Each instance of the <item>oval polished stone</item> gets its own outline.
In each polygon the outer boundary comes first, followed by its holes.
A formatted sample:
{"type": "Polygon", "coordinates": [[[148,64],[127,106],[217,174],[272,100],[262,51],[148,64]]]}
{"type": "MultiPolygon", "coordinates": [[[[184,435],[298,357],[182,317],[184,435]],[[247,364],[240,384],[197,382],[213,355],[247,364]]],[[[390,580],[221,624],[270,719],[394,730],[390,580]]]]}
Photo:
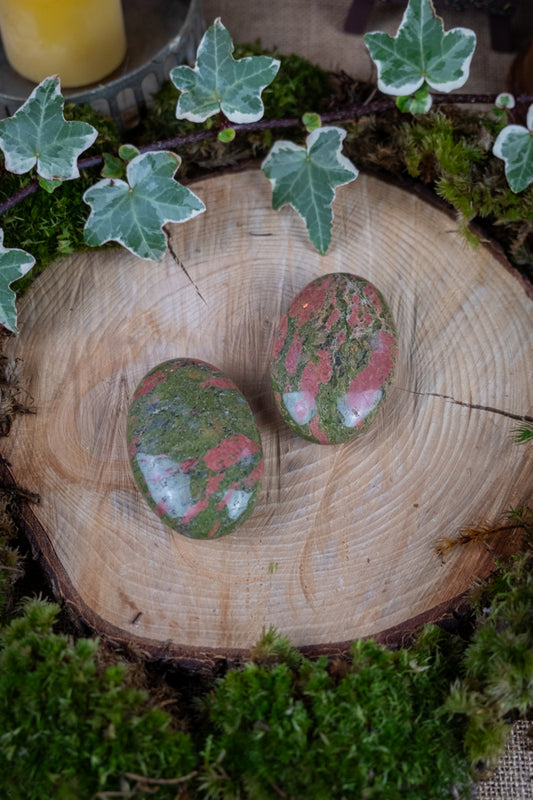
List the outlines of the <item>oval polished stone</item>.
{"type": "Polygon", "coordinates": [[[200,360],[179,358],[157,365],[139,383],[128,411],[127,428],[128,451],[135,481],[149,505],[163,522],[185,536],[196,539],[217,538],[229,533],[252,513],[259,495],[264,466],[261,438],[248,403],[234,383],[218,369],[200,360]]]}
{"type": "Polygon", "coordinates": [[[297,296],[279,322],[273,349],[271,369],[271,380],[276,402],[282,417],[295,433],[304,438],[320,444],[335,444],[348,441],[368,426],[376,416],[392,379],[398,351],[396,329],[389,309],[381,293],[366,279],[347,273],[331,273],[313,280],[297,296]]]}

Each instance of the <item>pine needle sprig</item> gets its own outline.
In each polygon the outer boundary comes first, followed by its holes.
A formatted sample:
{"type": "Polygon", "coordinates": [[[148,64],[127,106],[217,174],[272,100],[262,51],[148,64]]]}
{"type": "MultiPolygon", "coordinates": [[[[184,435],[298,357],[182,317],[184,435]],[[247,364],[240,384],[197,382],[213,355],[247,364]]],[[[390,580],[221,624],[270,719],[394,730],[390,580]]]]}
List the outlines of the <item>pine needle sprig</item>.
{"type": "Polygon", "coordinates": [[[481,523],[475,526],[467,526],[461,529],[456,537],[452,538],[443,537],[436,544],[436,554],[444,560],[456,546],[463,546],[475,543],[481,543],[490,549],[495,537],[500,537],[506,535],[510,538],[521,532],[527,542],[533,537],[533,510],[526,506],[510,509],[500,524],[481,523]]]}

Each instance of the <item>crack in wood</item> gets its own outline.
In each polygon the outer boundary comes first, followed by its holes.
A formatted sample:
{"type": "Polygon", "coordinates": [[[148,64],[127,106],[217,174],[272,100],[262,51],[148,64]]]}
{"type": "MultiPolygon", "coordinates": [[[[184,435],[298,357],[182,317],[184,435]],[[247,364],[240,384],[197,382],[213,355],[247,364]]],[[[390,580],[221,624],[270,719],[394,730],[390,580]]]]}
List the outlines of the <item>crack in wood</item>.
{"type": "Polygon", "coordinates": [[[178,266],[182,269],[185,274],[187,278],[194,287],[198,295],[205,305],[209,305],[201,293],[197,285],[193,280],[189,274],[185,266],[178,256],[169,240],[168,243],[168,247],[173,259],[178,266]]]}
{"type": "Polygon", "coordinates": [[[402,391],[420,396],[429,397],[434,397],[446,400],[451,403],[457,405],[471,409],[484,411],[501,415],[508,418],[522,422],[533,422],[533,416],[518,414],[494,407],[458,400],[451,396],[434,392],[424,392],[397,387],[402,391]]]}

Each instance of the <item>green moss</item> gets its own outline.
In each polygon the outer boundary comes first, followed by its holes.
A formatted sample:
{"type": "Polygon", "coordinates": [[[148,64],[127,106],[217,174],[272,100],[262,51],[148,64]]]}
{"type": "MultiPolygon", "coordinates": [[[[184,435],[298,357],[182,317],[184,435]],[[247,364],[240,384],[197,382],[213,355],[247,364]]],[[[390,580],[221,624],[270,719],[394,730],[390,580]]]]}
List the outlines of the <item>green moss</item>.
{"type": "Polygon", "coordinates": [[[13,584],[23,575],[23,564],[21,554],[16,544],[17,532],[9,507],[10,497],[9,492],[0,492],[0,620],[6,616],[11,608],[13,584]]]}
{"type": "Polygon", "coordinates": [[[476,588],[472,594],[472,601],[477,620],[476,630],[466,651],[461,670],[462,675],[452,685],[446,707],[455,714],[463,715],[466,721],[465,742],[472,765],[480,761],[492,763],[500,756],[508,730],[509,721],[519,715],[525,715],[533,711],[533,510],[527,507],[513,510],[510,516],[517,526],[525,531],[525,541],[522,549],[500,568],[490,583],[476,588]]]}
{"type": "MultiPolygon", "coordinates": [[[[170,715],[160,710],[148,707],[146,693],[128,684],[126,665],[101,666],[98,661],[99,644],[97,640],[81,639],[75,641],[52,630],[58,611],[57,606],[37,599],[26,601],[22,615],[15,618],[2,632],[0,641],[0,795],[8,800],[39,800],[57,798],[90,799],[99,791],[119,791],[127,773],[171,779],[189,773],[196,763],[190,735],[172,727],[170,715]]],[[[175,789],[159,792],[158,797],[168,799],[175,797],[175,789]]],[[[135,797],[149,797],[143,791],[135,797]]]]}
{"type": "Polygon", "coordinates": [[[378,798],[385,800],[400,798],[452,798],[469,784],[469,772],[462,745],[461,724],[457,719],[451,722],[442,714],[450,679],[461,652],[460,642],[434,627],[428,627],[412,647],[394,653],[371,641],[357,641],[352,648],[352,658],[337,675],[329,668],[327,660],[309,661],[283,645],[278,663],[249,663],[243,670],[230,672],[217,687],[208,711],[212,730],[205,748],[201,784],[208,798],[275,798],[281,796],[321,800],[340,798],[378,798]]]}
{"type": "Polygon", "coordinates": [[[410,117],[394,111],[386,111],[378,116],[362,118],[347,126],[345,154],[361,168],[396,178],[401,182],[409,177],[428,186],[457,212],[458,228],[472,243],[478,243],[478,237],[471,232],[470,223],[475,222],[493,239],[501,244],[511,262],[529,278],[533,278],[533,186],[518,194],[512,192],[506,180],[503,161],[492,156],[492,147],[499,132],[506,123],[505,115],[494,112],[468,112],[450,105],[423,116],[410,117]]]}

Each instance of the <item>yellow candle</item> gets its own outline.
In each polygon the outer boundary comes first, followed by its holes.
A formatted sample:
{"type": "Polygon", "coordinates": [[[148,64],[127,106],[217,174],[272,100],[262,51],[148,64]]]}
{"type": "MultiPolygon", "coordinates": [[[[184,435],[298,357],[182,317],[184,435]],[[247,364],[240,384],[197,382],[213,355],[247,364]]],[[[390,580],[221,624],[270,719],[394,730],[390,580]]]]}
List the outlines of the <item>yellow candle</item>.
{"type": "Polygon", "coordinates": [[[51,75],[59,75],[63,87],[81,86],[99,81],[119,66],[125,55],[126,41],[121,0],[0,0],[0,28],[6,55],[12,67],[23,76],[35,82],[51,75]]]}

